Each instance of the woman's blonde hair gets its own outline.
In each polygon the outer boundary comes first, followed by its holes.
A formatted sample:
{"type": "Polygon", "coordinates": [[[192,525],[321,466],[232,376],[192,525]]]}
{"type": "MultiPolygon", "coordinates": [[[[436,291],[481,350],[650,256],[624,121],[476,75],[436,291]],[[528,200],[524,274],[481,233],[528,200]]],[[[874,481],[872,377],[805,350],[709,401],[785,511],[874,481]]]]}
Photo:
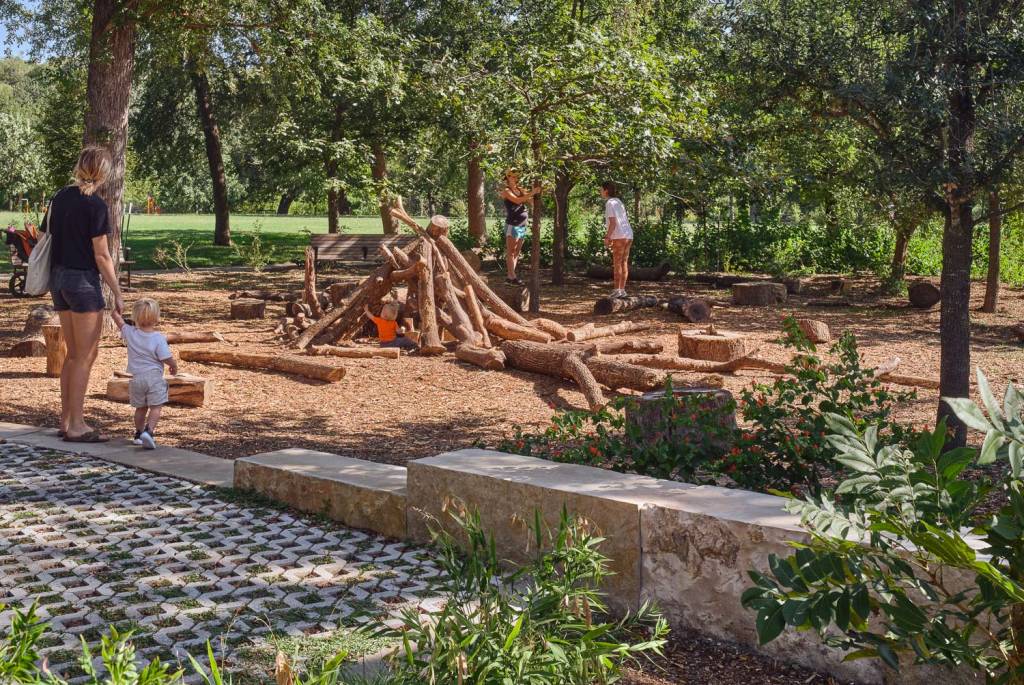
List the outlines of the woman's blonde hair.
{"type": "Polygon", "coordinates": [[[158,325],[160,318],[160,311],[159,304],[154,300],[150,298],[142,298],[133,303],[132,312],[134,325],[138,327],[152,327],[158,325]]]}
{"type": "Polygon", "coordinates": [[[106,181],[110,174],[112,166],[111,156],[107,149],[97,146],[88,146],[82,150],[77,161],[72,173],[75,185],[79,187],[82,193],[86,195],[91,195],[106,181]]]}

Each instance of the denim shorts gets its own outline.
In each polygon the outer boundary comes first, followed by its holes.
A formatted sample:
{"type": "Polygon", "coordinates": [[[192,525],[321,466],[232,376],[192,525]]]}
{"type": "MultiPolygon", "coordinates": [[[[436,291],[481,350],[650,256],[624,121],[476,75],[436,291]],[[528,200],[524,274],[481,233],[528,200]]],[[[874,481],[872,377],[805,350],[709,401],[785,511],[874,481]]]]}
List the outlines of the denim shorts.
{"type": "Polygon", "coordinates": [[[515,226],[506,224],[505,236],[515,238],[513,239],[521,240],[525,238],[527,233],[527,225],[515,226]]]}
{"type": "Polygon", "coordinates": [[[102,311],[105,307],[98,271],[93,270],[72,269],[60,266],[54,266],[51,271],[50,280],[51,295],[55,311],[70,311],[76,313],[85,313],[102,311]]]}

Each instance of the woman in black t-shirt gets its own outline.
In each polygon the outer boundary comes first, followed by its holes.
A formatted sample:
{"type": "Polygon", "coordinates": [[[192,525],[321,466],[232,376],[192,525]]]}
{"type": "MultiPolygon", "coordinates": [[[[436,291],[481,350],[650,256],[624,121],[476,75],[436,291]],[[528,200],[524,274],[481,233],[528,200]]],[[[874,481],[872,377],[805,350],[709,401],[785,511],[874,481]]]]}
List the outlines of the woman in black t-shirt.
{"type": "Polygon", "coordinates": [[[507,282],[518,285],[523,285],[516,273],[517,265],[527,232],[528,216],[528,205],[532,203],[532,198],[540,191],[536,189],[527,191],[519,187],[518,183],[519,177],[517,171],[510,170],[505,173],[505,187],[500,190],[499,194],[503,201],[506,212],[506,222],[505,229],[507,282]]]}
{"type": "Polygon", "coordinates": [[[108,440],[84,421],[84,399],[102,331],[105,305],[101,288],[101,277],[112,291],[115,311],[123,311],[123,301],[107,240],[111,230],[107,204],[94,193],[109,177],[112,159],[104,148],[88,147],[82,151],[73,172],[73,183],[59,191],[50,202],[47,229],[51,235],[51,268],[50,287],[54,308],[59,316],[68,351],[61,374],[61,403],[60,435],[68,442],[103,442],[108,440]]]}

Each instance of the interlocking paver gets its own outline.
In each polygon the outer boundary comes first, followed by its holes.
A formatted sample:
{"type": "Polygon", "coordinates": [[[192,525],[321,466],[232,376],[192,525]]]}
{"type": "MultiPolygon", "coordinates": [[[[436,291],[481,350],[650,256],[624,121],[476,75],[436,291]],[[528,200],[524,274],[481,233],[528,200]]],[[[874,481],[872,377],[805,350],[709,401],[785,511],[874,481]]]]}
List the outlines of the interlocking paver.
{"type": "MultiPolygon", "coordinates": [[[[40,615],[50,620],[56,639],[43,651],[58,674],[71,668],[82,635],[93,645],[109,624],[136,630],[139,655],[184,659],[184,652],[198,653],[207,639],[236,644],[270,632],[283,635],[333,630],[368,610],[385,615],[404,605],[421,603],[432,597],[439,571],[426,550],[364,532],[320,525],[275,509],[221,501],[208,489],[169,477],[153,475],[90,457],[14,442],[0,443],[0,602],[27,605],[38,601],[40,615]]],[[[11,609],[0,614],[0,628],[10,623],[11,609]]]]}

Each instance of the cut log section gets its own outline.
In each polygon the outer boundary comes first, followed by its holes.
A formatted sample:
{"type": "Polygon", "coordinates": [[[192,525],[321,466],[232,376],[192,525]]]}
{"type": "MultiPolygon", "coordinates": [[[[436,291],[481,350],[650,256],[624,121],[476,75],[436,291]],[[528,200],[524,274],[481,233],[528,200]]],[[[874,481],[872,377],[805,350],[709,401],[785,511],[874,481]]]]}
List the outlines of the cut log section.
{"type": "Polygon", "coordinates": [[[265,290],[243,290],[232,293],[228,298],[232,300],[243,299],[255,299],[280,302],[295,301],[301,299],[303,293],[297,292],[284,293],[265,290]]]}
{"type": "Polygon", "coordinates": [[[226,351],[214,351],[187,349],[178,354],[183,361],[206,363],[219,363],[246,369],[269,370],[298,375],[316,380],[328,382],[337,382],[345,376],[345,368],[326,364],[301,357],[243,353],[226,351]]]}
{"type": "Polygon", "coordinates": [[[45,340],[46,350],[46,376],[55,378],[60,377],[62,372],[67,352],[66,344],[62,327],[58,324],[47,324],[42,327],[42,334],[45,340]]]}
{"type": "Polygon", "coordinates": [[[663,375],[641,366],[630,364],[617,358],[593,356],[585,359],[585,364],[599,383],[613,390],[625,388],[636,390],[647,391],[660,387],[664,384],[663,375]]]}
{"type": "Polygon", "coordinates": [[[344,283],[334,283],[327,287],[327,293],[333,307],[337,307],[342,304],[347,297],[357,289],[359,284],[354,282],[346,282],[344,283]]]}
{"type": "Polygon", "coordinates": [[[528,287],[524,285],[517,285],[509,283],[500,283],[492,286],[493,292],[514,311],[520,314],[529,310],[530,296],[528,287]]]}
{"type": "Polygon", "coordinates": [[[742,334],[726,331],[718,331],[710,328],[705,331],[680,330],[678,336],[678,356],[687,358],[723,362],[727,362],[744,356],[750,353],[747,339],[742,334]]]}
{"type": "Polygon", "coordinates": [[[738,283],[732,286],[732,294],[733,302],[738,305],[764,306],[777,304],[787,301],[787,290],[785,284],[773,282],[749,282],[747,283],[738,283]]]}
{"type": "Polygon", "coordinates": [[[48,324],[59,324],[59,317],[53,308],[48,305],[40,305],[32,308],[27,317],[22,332],[27,336],[41,333],[42,326],[48,324]]]}
{"type": "Polygon", "coordinates": [[[660,354],[663,350],[663,345],[655,341],[647,340],[625,339],[614,339],[616,340],[603,341],[596,344],[597,351],[601,354],[615,355],[624,354],[660,354]]]}
{"type": "Polygon", "coordinates": [[[521,340],[517,341],[507,340],[500,346],[506,357],[506,364],[510,367],[529,372],[557,377],[575,381],[586,398],[589,407],[593,412],[604,406],[605,400],[594,376],[583,363],[583,354],[568,346],[547,344],[521,340]]]}
{"type": "Polygon", "coordinates": [[[830,329],[826,323],[819,320],[800,318],[796,322],[800,330],[807,338],[811,343],[823,343],[831,341],[830,329]]]}
{"type": "MultiPolygon", "coordinates": [[[[629,281],[659,281],[665,278],[669,273],[671,269],[671,264],[664,262],[659,265],[654,267],[644,267],[630,266],[628,277],[629,281]]],[[[613,278],[613,270],[610,265],[590,264],[585,272],[586,277],[599,280],[609,280],[613,278]]]]}
{"type": "Polygon", "coordinates": [[[230,313],[230,318],[237,320],[246,320],[261,319],[265,318],[266,301],[253,299],[238,299],[231,302],[230,313]]]}
{"type": "MultiPolygon", "coordinates": [[[[196,407],[202,407],[205,401],[212,393],[213,385],[212,381],[196,376],[188,374],[179,374],[175,376],[167,377],[169,403],[196,407]]],[[[116,402],[129,402],[129,396],[130,374],[119,374],[119,377],[108,380],[106,393],[107,399],[116,402]]]]}
{"type": "Polygon", "coordinates": [[[523,340],[541,343],[551,342],[551,337],[548,333],[533,327],[521,325],[494,315],[485,315],[485,325],[490,333],[506,340],[523,340]]]}
{"type": "Polygon", "coordinates": [[[533,326],[550,335],[553,340],[565,340],[568,334],[568,330],[558,322],[544,318],[536,318],[530,321],[533,326]]]}
{"type": "Polygon", "coordinates": [[[672,296],[665,304],[666,309],[678,315],[685,321],[692,323],[704,323],[711,320],[712,316],[712,304],[709,300],[702,298],[691,298],[683,296],[672,296]]]}
{"type": "Polygon", "coordinates": [[[650,327],[648,323],[630,322],[622,322],[612,325],[599,327],[592,323],[589,323],[579,328],[569,331],[566,337],[570,342],[579,342],[592,339],[642,331],[646,330],[650,327]]]}
{"type": "Polygon", "coordinates": [[[649,308],[658,306],[658,299],[653,296],[629,296],[625,297],[606,297],[598,299],[594,306],[593,312],[598,315],[607,315],[620,312],[626,312],[644,308],[649,308]]]}
{"type": "Polygon", "coordinates": [[[490,348],[492,345],[485,323],[481,307],[474,290],[472,284],[466,284],[463,291],[467,310],[475,330],[480,334],[483,348],[490,348]]]}
{"type": "Polygon", "coordinates": [[[305,247],[305,264],[303,298],[303,303],[310,307],[312,316],[319,318],[323,313],[321,309],[319,300],[317,296],[316,285],[315,254],[314,250],[312,246],[305,247]]]}
{"type": "Polygon", "coordinates": [[[434,279],[428,276],[433,273],[434,256],[432,247],[428,244],[420,252],[425,276],[417,279],[418,290],[417,297],[419,308],[421,333],[420,342],[420,353],[427,355],[439,355],[444,353],[445,349],[441,342],[437,321],[434,286],[434,279]]]}
{"type": "Polygon", "coordinates": [[[458,359],[475,365],[488,370],[501,370],[505,368],[506,360],[505,354],[498,348],[486,348],[462,344],[457,347],[455,351],[455,355],[458,359]]]}
{"type": "Polygon", "coordinates": [[[326,345],[313,345],[308,348],[308,353],[312,355],[331,356],[343,358],[374,358],[397,359],[401,357],[401,352],[400,348],[385,348],[345,347],[326,345]]]}
{"type": "Polygon", "coordinates": [[[32,357],[46,357],[46,347],[45,340],[39,332],[26,335],[17,341],[13,345],[5,355],[9,357],[27,358],[32,357]]]}
{"type": "Polygon", "coordinates": [[[183,344],[220,342],[225,343],[229,342],[223,335],[217,332],[170,332],[165,335],[168,344],[183,344]]]}
{"type": "Polygon", "coordinates": [[[928,282],[924,281],[918,281],[909,286],[908,293],[908,298],[911,306],[920,309],[930,309],[940,302],[941,296],[939,288],[928,282]]]}

